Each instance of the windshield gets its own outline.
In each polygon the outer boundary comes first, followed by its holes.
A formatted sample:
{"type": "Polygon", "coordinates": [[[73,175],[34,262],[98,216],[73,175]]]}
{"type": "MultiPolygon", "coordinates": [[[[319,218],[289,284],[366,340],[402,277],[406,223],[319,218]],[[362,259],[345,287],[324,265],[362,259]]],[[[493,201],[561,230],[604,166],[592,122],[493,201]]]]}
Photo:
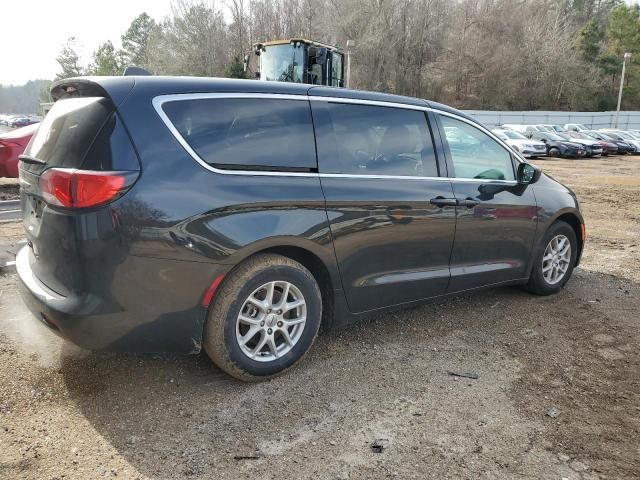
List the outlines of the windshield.
{"type": "Polygon", "coordinates": [[[514,131],[505,130],[501,132],[500,133],[510,139],[517,139],[521,140],[526,138],[525,136],[519,133],[514,131]]]}
{"type": "Polygon", "coordinates": [[[582,133],[585,139],[586,138],[592,140],[600,140],[599,135],[591,133],[587,133],[583,132],[582,133]]]}
{"type": "Polygon", "coordinates": [[[633,135],[627,132],[618,132],[617,135],[622,138],[626,140],[636,140],[637,138],[633,136],[633,135]]]}
{"type": "Polygon", "coordinates": [[[543,125],[538,125],[537,127],[539,131],[550,132],[548,131],[553,131],[553,129],[551,127],[543,125]]]}
{"type": "Polygon", "coordinates": [[[299,83],[303,83],[304,61],[304,46],[301,45],[295,46],[291,44],[284,44],[282,45],[276,45],[266,46],[264,51],[260,54],[260,74],[262,80],[281,81],[299,83]]]}
{"type": "Polygon", "coordinates": [[[586,139],[592,140],[593,138],[588,136],[588,135],[583,132],[571,132],[571,135],[569,135],[573,138],[586,139]]]}
{"type": "Polygon", "coordinates": [[[549,132],[545,132],[543,136],[545,138],[548,140],[559,141],[565,140],[566,139],[557,134],[549,132]]]}

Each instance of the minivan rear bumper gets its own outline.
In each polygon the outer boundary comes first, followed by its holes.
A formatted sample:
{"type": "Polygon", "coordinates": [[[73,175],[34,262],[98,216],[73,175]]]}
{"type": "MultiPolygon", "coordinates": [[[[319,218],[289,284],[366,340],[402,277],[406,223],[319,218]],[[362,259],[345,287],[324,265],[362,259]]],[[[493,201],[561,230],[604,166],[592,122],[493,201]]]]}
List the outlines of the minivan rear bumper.
{"type": "Polygon", "coordinates": [[[23,301],[34,316],[54,333],[79,346],[91,350],[197,353],[200,349],[203,327],[207,310],[200,305],[182,310],[164,312],[160,314],[152,312],[147,316],[143,313],[128,310],[126,305],[114,305],[90,293],[64,296],[52,290],[38,279],[30,265],[31,248],[27,245],[20,250],[16,257],[16,269],[21,282],[20,290],[23,301]]]}
{"type": "Polygon", "coordinates": [[[80,298],[70,296],[66,297],[53,291],[37,279],[29,264],[29,251],[30,247],[26,244],[18,253],[16,257],[16,269],[21,282],[21,295],[25,304],[34,315],[38,319],[52,331],[73,341],[69,336],[73,331],[74,316],[73,312],[80,310],[83,302],[80,298]]]}

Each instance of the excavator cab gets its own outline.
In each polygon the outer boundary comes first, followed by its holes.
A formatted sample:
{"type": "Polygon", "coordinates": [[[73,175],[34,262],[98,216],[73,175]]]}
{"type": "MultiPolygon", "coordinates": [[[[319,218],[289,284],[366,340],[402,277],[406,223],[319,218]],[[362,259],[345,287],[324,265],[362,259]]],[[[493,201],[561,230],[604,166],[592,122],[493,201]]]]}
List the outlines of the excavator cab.
{"type": "Polygon", "coordinates": [[[337,47],[305,39],[291,39],[289,40],[279,40],[255,44],[253,53],[245,55],[244,66],[248,78],[272,81],[278,81],[340,87],[345,87],[344,72],[344,53],[337,47]]]}

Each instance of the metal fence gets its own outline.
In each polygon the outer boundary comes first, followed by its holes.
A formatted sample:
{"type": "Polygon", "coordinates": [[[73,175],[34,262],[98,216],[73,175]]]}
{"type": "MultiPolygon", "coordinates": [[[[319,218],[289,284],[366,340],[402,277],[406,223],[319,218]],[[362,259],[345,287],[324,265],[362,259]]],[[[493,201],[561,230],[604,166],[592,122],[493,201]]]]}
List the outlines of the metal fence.
{"type": "MultiPolygon", "coordinates": [[[[506,124],[558,124],[563,125],[569,123],[579,123],[595,129],[606,128],[610,128],[614,126],[615,116],[615,112],[571,112],[549,111],[495,111],[473,110],[465,110],[466,113],[485,125],[492,126],[506,124]]],[[[619,115],[618,126],[624,129],[640,129],[640,111],[621,111],[619,115]]]]}

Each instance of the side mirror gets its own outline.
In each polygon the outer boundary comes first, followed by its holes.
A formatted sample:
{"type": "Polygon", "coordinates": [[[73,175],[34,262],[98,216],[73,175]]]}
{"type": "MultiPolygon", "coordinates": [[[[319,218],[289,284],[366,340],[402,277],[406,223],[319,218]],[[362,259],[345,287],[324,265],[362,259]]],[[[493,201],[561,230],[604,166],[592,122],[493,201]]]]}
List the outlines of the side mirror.
{"type": "Polygon", "coordinates": [[[518,165],[517,172],[517,182],[522,185],[527,185],[535,182],[539,179],[541,172],[538,168],[531,164],[523,162],[518,165]]]}
{"type": "Polygon", "coordinates": [[[545,143],[547,143],[548,140],[546,138],[542,138],[539,140],[545,143]]]}

